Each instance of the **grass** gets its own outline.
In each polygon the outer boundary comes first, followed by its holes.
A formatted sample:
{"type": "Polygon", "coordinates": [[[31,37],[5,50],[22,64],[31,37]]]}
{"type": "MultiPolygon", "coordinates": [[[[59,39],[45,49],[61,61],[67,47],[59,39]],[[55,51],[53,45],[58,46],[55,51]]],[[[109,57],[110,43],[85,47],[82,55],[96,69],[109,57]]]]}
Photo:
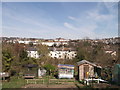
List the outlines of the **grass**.
{"type": "MultiPolygon", "coordinates": [[[[77,83],[79,82],[69,79],[57,79],[51,76],[46,76],[40,79],[36,78],[37,79],[38,79],[36,82],[36,84],[41,84],[50,85],[55,84],[53,85],[60,84],[65,83],[65,84],[69,84],[71,82],[72,83],[73,81],[73,84],[77,82],[77,83]],[[50,78],[50,83],[49,81],[50,78]],[[44,84],[43,82],[44,80],[44,84]],[[67,82],[68,82],[69,83],[67,83],[67,82]]],[[[27,85],[27,83],[25,79],[16,77],[14,76],[13,78],[12,76],[9,82],[5,81],[3,81],[2,86],[2,88],[21,88],[23,86],[27,85]]],[[[33,83],[34,85],[35,80],[34,79],[30,79],[29,82],[29,83],[33,83]]]]}
{"type": "Polygon", "coordinates": [[[25,85],[25,80],[21,78],[18,79],[17,77],[11,77],[10,81],[9,82],[5,81],[2,82],[2,88],[20,88],[25,85]]]}

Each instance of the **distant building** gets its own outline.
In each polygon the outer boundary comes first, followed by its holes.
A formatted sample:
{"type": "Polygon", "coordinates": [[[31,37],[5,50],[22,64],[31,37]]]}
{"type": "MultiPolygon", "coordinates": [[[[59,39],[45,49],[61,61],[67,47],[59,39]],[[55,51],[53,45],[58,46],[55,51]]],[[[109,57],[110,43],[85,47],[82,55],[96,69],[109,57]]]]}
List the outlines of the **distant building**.
{"type": "Polygon", "coordinates": [[[73,78],[74,76],[74,65],[70,65],[58,64],[58,78],[73,78]]]}
{"type": "Polygon", "coordinates": [[[41,42],[42,45],[51,46],[55,45],[54,44],[54,42],[52,41],[49,41],[45,42],[41,42]]]}
{"type": "Polygon", "coordinates": [[[60,38],[57,38],[53,40],[55,41],[66,42],[70,41],[69,40],[69,39],[60,38]]]}
{"type": "Polygon", "coordinates": [[[53,47],[55,48],[49,48],[50,51],[49,56],[55,59],[72,59],[76,57],[77,53],[75,49],[71,48],[63,48],[65,47],[61,48],[57,48],[53,47]]]}
{"type": "Polygon", "coordinates": [[[28,57],[37,58],[39,58],[39,54],[36,48],[29,48],[27,49],[28,55],[28,57]]]}
{"type": "Polygon", "coordinates": [[[20,41],[22,40],[18,41],[18,43],[25,44],[29,44],[31,42],[29,41],[20,41]]]}
{"type": "Polygon", "coordinates": [[[78,72],[79,78],[80,81],[86,79],[94,77],[100,77],[101,73],[101,66],[97,66],[97,65],[86,60],[82,60],[82,61],[77,62],[79,70],[78,68],[78,70],[79,74],[78,72]]]}
{"type": "Polygon", "coordinates": [[[53,46],[57,46],[64,45],[68,45],[68,42],[60,41],[44,41],[46,42],[41,42],[42,45],[53,46]]]}
{"type": "Polygon", "coordinates": [[[104,52],[112,55],[112,56],[116,56],[116,51],[108,50],[110,51],[106,51],[104,52]]]}

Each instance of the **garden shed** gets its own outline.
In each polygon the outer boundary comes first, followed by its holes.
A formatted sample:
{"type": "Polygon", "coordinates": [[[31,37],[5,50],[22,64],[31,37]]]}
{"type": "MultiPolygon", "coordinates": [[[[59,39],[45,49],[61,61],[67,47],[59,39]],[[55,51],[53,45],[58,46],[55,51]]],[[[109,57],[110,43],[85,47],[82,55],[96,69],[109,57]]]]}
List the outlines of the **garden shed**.
{"type": "Polygon", "coordinates": [[[116,84],[120,85],[120,64],[116,64],[114,67],[113,72],[113,80],[116,84]]]}
{"type": "Polygon", "coordinates": [[[1,72],[0,75],[0,79],[3,80],[9,80],[10,78],[10,74],[7,72],[1,72]]]}
{"type": "Polygon", "coordinates": [[[74,65],[60,64],[58,64],[58,78],[73,78],[74,76],[74,65]]]}
{"type": "Polygon", "coordinates": [[[95,77],[94,78],[96,77],[96,78],[99,77],[100,77],[101,73],[101,69],[102,67],[90,62],[86,60],[82,60],[82,61],[77,62],[78,66],[78,73],[79,79],[80,81],[86,79],[91,78],[95,77]]]}
{"type": "Polygon", "coordinates": [[[30,78],[35,78],[37,76],[38,72],[38,65],[36,64],[25,64],[27,65],[23,65],[23,72],[24,76],[23,76],[25,79],[30,78]]]}

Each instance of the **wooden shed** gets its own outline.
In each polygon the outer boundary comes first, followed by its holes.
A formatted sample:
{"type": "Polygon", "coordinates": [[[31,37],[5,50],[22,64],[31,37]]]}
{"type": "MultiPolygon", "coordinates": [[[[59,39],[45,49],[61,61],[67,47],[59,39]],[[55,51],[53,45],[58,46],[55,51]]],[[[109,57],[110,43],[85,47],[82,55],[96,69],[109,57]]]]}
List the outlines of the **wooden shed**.
{"type": "Polygon", "coordinates": [[[78,73],[79,79],[80,81],[86,79],[96,77],[100,77],[101,73],[101,66],[97,66],[97,65],[86,60],[82,60],[82,61],[77,62],[78,66],[78,73]]]}

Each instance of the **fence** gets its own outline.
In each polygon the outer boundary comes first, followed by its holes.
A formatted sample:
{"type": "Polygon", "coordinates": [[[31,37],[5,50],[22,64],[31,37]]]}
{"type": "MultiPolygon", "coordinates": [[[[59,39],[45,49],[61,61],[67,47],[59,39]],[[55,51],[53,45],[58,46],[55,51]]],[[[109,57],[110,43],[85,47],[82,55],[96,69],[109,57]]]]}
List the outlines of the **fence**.
{"type": "Polygon", "coordinates": [[[58,84],[71,85],[75,84],[75,79],[26,79],[26,83],[29,84],[58,84]]]}

